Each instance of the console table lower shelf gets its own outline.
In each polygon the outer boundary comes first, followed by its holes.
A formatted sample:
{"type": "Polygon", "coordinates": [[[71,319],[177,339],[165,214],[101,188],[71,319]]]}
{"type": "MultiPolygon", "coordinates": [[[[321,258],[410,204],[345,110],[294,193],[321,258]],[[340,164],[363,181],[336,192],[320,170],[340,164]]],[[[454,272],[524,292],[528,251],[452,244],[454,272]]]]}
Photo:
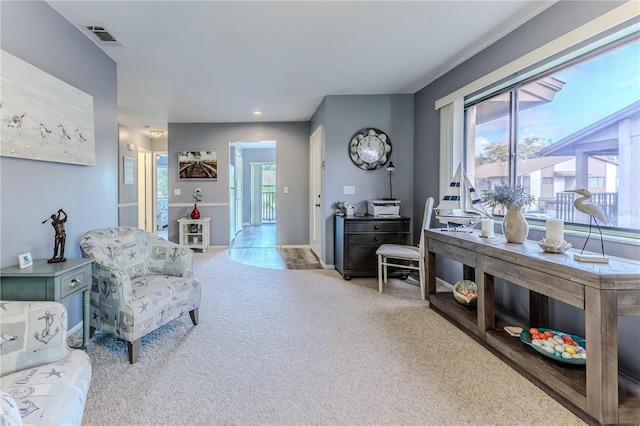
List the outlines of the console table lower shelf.
{"type": "Polygon", "coordinates": [[[560,402],[589,424],[640,424],[640,380],[618,368],[617,316],[640,316],[640,263],[612,258],[609,265],[583,264],[573,261],[572,254],[549,256],[541,253],[535,242],[528,241],[523,244],[508,244],[501,237],[488,241],[473,234],[444,233],[439,230],[426,230],[425,234],[427,251],[428,298],[431,308],[456,325],[515,370],[560,402]],[[548,327],[548,297],[584,309],[587,353],[586,365],[566,364],[544,356],[503,330],[505,325],[548,327]],[[477,307],[464,306],[455,301],[451,292],[436,292],[436,254],[463,263],[465,279],[475,279],[478,285],[477,307]],[[520,320],[494,303],[494,277],[504,278],[511,284],[529,289],[530,296],[530,319],[520,320]]]}

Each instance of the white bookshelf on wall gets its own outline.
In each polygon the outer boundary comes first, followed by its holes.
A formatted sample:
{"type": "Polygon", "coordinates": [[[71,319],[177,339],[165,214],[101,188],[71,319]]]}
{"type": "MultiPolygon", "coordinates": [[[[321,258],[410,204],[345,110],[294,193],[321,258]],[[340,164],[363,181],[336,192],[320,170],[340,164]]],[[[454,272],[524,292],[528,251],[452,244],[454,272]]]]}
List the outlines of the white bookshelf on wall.
{"type": "Polygon", "coordinates": [[[210,243],[210,217],[202,217],[198,219],[193,219],[186,217],[177,220],[179,225],[179,237],[180,245],[190,248],[202,250],[205,253],[210,243]]]}

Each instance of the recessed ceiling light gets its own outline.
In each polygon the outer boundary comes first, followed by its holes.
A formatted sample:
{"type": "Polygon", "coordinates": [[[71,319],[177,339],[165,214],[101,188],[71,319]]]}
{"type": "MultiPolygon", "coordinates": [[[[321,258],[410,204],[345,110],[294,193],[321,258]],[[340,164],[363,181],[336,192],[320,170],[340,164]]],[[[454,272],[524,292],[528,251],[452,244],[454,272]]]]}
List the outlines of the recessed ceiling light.
{"type": "Polygon", "coordinates": [[[159,138],[165,134],[165,131],[161,130],[151,130],[150,133],[153,137],[158,138],[159,138]]]}
{"type": "Polygon", "coordinates": [[[262,115],[262,112],[260,111],[253,111],[253,115],[262,115]]]}

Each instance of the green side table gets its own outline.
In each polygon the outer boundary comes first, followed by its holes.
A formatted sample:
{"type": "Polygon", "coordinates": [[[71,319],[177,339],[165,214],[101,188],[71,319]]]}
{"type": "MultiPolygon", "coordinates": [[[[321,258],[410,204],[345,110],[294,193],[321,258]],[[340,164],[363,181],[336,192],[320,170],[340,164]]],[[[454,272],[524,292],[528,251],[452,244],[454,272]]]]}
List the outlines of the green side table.
{"type": "Polygon", "coordinates": [[[49,301],[64,302],[74,297],[79,293],[83,292],[83,349],[89,353],[89,331],[90,293],[92,274],[92,267],[93,259],[69,259],[61,263],[49,263],[44,259],[34,260],[31,267],[21,269],[17,266],[8,267],[0,270],[0,299],[18,301],[49,301]]]}

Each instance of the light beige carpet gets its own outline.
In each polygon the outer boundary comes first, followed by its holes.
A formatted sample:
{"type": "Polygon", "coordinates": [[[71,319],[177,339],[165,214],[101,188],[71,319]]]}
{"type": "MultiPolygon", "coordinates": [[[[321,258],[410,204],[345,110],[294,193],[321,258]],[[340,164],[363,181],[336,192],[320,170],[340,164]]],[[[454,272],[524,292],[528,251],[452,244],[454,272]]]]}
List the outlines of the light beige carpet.
{"type": "Polygon", "coordinates": [[[263,269],[234,262],[223,249],[211,249],[205,254],[196,254],[195,271],[203,286],[200,325],[193,327],[187,314],[143,339],[137,364],[128,364],[125,343],[98,331],[92,340],[93,375],[82,423],[93,425],[357,425],[383,424],[404,425],[570,425],[583,424],[579,419],[434,312],[419,297],[419,288],[394,278],[379,295],[376,279],[343,280],[335,270],[285,270],[263,269]]]}

